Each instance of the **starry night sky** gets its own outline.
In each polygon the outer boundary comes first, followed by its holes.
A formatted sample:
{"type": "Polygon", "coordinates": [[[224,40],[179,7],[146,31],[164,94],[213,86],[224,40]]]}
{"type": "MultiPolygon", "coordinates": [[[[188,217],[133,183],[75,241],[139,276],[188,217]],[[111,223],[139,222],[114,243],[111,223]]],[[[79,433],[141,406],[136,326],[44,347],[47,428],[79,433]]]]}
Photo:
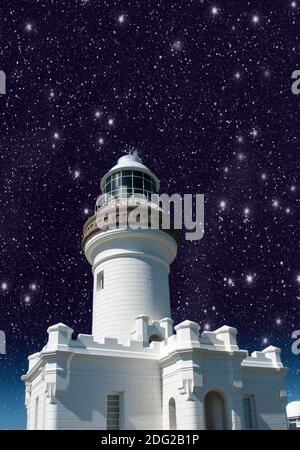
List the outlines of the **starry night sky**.
{"type": "Polygon", "coordinates": [[[95,201],[100,192],[99,181],[129,146],[135,146],[143,160],[161,180],[161,193],[205,193],[205,237],[200,241],[183,241],[170,275],[171,299],[175,323],[187,318],[199,322],[202,329],[214,329],[225,324],[237,327],[240,347],[258,351],[271,344],[282,347],[283,361],[290,369],[287,381],[289,400],[300,398],[300,357],[291,353],[291,332],[300,328],[299,181],[300,97],[291,93],[291,73],[300,67],[300,1],[285,0],[243,1],[207,0],[161,1],[40,1],[0,2],[0,67],[7,75],[7,95],[0,97],[0,180],[1,184],[0,247],[0,328],[7,336],[7,355],[0,355],[0,428],[25,428],[24,389],[20,377],[27,369],[27,355],[40,350],[47,341],[47,326],[61,321],[83,333],[91,332],[92,274],[81,250],[82,226],[93,211],[95,201]]]}

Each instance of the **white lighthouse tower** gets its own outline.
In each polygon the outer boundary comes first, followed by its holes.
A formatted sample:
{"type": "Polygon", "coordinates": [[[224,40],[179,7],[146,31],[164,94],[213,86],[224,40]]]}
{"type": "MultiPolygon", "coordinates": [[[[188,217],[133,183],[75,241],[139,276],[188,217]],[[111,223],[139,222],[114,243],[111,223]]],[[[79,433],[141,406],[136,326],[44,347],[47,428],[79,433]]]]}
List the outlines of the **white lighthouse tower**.
{"type": "Polygon", "coordinates": [[[97,200],[96,209],[96,215],[87,221],[84,230],[83,248],[86,256],[92,267],[94,278],[93,301],[93,324],[92,333],[96,341],[109,337],[125,340],[131,339],[134,332],[135,320],[137,316],[146,316],[152,321],[158,321],[170,317],[170,305],[168,276],[170,268],[170,263],[174,260],[177,250],[177,244],[173,230],[150,229],[145,221],[142,228],[143,213],[139,219],[138,230],[128,226],[128,215],[140,204],[150,218],[152,212],[159,209],[156,203],[151,202],[151,195],[157,193],[159,189],[159,182],[156,176],[143,164],[136,153],[131,153],[120,158],[117,164],[101,179],[101,189],[103,193],[97,200]],[[115,217],[119,218],[121,214],[125,214],[124,227],[115,221],[115,217]],[[108,218],[113,213],[113,219],[108,218]],[[98,223],[102,221],[103,227],[98,223]],[[123,213],[126,206],[127,212],[123,213]]]}
{"type": "MultiPolygon", "coordinates": [[[[167,216],[153,196],[159,189],[159,180],[142,162],[136,154],[121,156],[116,165],[101,180],[102,193],[96,203],[95,213],[84,226],[82,247],[93,272],[93,311],[92,334],[80,334],[74,339],[72,327],[59,323],[49,327],[47,344],[38,352],[30,356],[28,372],[23,377],[26,387],[27,429],[157,430],[248,429],[283,429],[287,427],[285,408],[287,396],[284,381],[286,371],[280,359],[280,349],[272,346],[249,354],[237,345],[237,329],[225,325],[214,331],[201,331],[198,323],[186,320],[173,327],[170,308],[168,276],[171,264],[175,257],[179,241],[171,222],[169,227],[161,226],[161,220],[167,216]]],[[[203,299],[199,296],[199,312],[203,299]]]]}

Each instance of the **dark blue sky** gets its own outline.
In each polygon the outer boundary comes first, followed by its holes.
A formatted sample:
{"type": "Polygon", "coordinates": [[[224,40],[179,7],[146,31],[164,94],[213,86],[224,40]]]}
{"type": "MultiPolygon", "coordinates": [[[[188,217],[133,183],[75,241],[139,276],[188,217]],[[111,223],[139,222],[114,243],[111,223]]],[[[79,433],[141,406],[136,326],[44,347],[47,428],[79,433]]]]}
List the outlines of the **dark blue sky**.
{"type": "Polygon", "coordinates": [[[0,180],[1,184],[0,247],[0,327],[7,335],[7,354],[0,356],[0,429],[25,427],[24,392],[20,377],[26,369],[28,355],[41,349],[47,338],[47,326],[62,321],[79,332],[88,333],[91,329],[92,275],[81,251],[82,226],[92,212],[99,189],[99,180],[129,145],[138,149],[143,160],[160,178],[162,193],[205,193],[205,236],[201,241],[183,242],[170,276],[173,316],[176,323],[187,318],[199,322],[202,329],[215,329],[225,323],[237,327],[240,346],[253,352],[271,344],[282,347],[284,363],[291,369],[287,378],[289,399],[299,398],[300,357],[291,353],[291,331],[300,329],[299,200],[299,115],[300,97],[291,93],[291,73],[300,67],[300,1],[274,1],[142,1],[41,1],[13,1],[0,8],[0,68],[7,74],[7,95],[0,97],[0,180]]]}

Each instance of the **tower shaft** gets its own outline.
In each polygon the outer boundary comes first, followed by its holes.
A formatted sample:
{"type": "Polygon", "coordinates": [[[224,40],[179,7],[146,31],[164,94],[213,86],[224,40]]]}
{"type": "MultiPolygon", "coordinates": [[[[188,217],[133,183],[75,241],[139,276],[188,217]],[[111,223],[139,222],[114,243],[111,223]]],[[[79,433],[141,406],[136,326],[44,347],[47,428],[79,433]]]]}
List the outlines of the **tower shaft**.
{"type": "Polygon", "coordinates": [[[100,340],[106,337],[111,337],[126,340],[130,339],[134,326],[136,317],[140,315],[148,316],[150,320],[159,320],[166,317],[170,317],[170,305],[168,275],[169,271],[169,265],[176,255],[176,244],[173,238],[163,231],[146,229],[134,230],[126,230],[109,230],[102,233],[97,233],[88,240],[85,248],[86,254],[91,263],[94,276],[93,305],[93,324],[92,333],[95,340],[100,340]]]}

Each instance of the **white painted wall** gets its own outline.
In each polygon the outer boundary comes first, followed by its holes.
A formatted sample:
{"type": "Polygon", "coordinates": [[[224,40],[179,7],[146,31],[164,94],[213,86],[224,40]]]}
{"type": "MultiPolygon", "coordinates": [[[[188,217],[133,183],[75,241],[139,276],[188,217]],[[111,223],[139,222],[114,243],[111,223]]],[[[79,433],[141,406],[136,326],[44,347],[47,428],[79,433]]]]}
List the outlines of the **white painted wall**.
{"type": "Polygon", "coordinates": [[[27,428],[32,430],[37,429],[44,429],[45,425],[45,415],[46,399],[44,389],[44,382],[40,373],[34,380],[32,384],[31,390],[31,394],[28,399],[27,408],[27,428]],[[35,407],[38,406],[38,409],[35,407]]]}
{"type": "Polygon", "coordinates": [[[261,370],[259,376],[255,370],[243,369],[244,389],[245,394],[250,393],[255,393],[255,401],[257,421],[257,425],[259,429],[287,429],[287,420],[285,410],[286,404],[287,402],[284,382],[283,378],[275,369],[273,373],[268,373],[261,370]]]}
{"type": "MultiPolygon", "coordinates": [[[[121,428],[126,430],[139,429],[161,429],[161,407],[160,384],[160,373],[158,364],[153,361],[104,358],[99,361],[84,357],[75,359],[70,365],[71,373],[70,378],[65,390],[57,393],[55,401],[53,405],[43,392],[45,386],[34,384],[30,408],[33,417],[35,413],[34,408],[34,402],[36,395],[40,394],[38,428],[53,429],[106,429],[106,400],[108,392],[121,392],[122,396],[121,408],[124,412],[121,416],[121,428]],[[42,406],[46,400],[46,419],[43,427],[42,406]]],[[[28,427],[30,429],[34,429],[34,422],[32,418],[28,427]]]]}
{"type": "Polygon", "coordinates": [[[175,241],[166,233],[159,230],[142,230],[134,231],[112,230],[92,236],[86,243],[85,250],[88,258],[92,265],[94,276],[93,321],[92,333],[96,341],[100,341],[106,337],[115,337],[121,340],[127,340],[131,338],[131,333],[135,325],[135,318],[140,315],[146,315],[151,320],[159,320],[165,317],[170,317],[170,305],[168,277],[170,264],[176,255],[177,246],[175,241]],[[97,290],[97,276],[103,270],[104,282],[104,290],[97,290]]]}
{"type": "MultiPolygon", "coordinates": [[[[177,333],[160,342],[154,342],[147,347],[143,338],[123,344],[116,339],[106,338],[103,343],[95,342],[91,335],[79,335],[75,341],[71,339],[72,329],[61,323],[48,328],[49,338],[48,343],[41,353],[30,356],[30,369],[24,379],[31,388],[31,396],[27,396],[28,412],[28,428],[35,429],[35,399],[39,395],[38,428],[49,429],[106,429],[106,399],[108,393],[121,392],[122,402],[121,429],[169,429],[169,398],[175,398],[177,428],[181,430],[193,429],[197,430],[206,429],[206,423],[204,406],[206,393],[216,391],[224,397],[227,429],[240,429],[244,427],[243,408],[243,396],[253,396],[255,401],[255,418],[258,429],[286,429],[287,425],[285,414],[286,395],[284,380],[286,369],[282,367],[279,350],[274,347],[270,347],[249,357],[246,351],[238,349],[234,342],[230,342],[231,351],[225,349],[234,333],[229,326],[215,332],[219,339],[218,343],[208,344],[206,339],[198,336],[199,325],[189,321],[185,321],[175,327],[177,333]]],[[[147,317],[137,321],[138,328],[141,320],[147,328],[152,329],[153,325],[147,317]]],[[[211,335],[210,340],[215,341],[211,335]]]]}

